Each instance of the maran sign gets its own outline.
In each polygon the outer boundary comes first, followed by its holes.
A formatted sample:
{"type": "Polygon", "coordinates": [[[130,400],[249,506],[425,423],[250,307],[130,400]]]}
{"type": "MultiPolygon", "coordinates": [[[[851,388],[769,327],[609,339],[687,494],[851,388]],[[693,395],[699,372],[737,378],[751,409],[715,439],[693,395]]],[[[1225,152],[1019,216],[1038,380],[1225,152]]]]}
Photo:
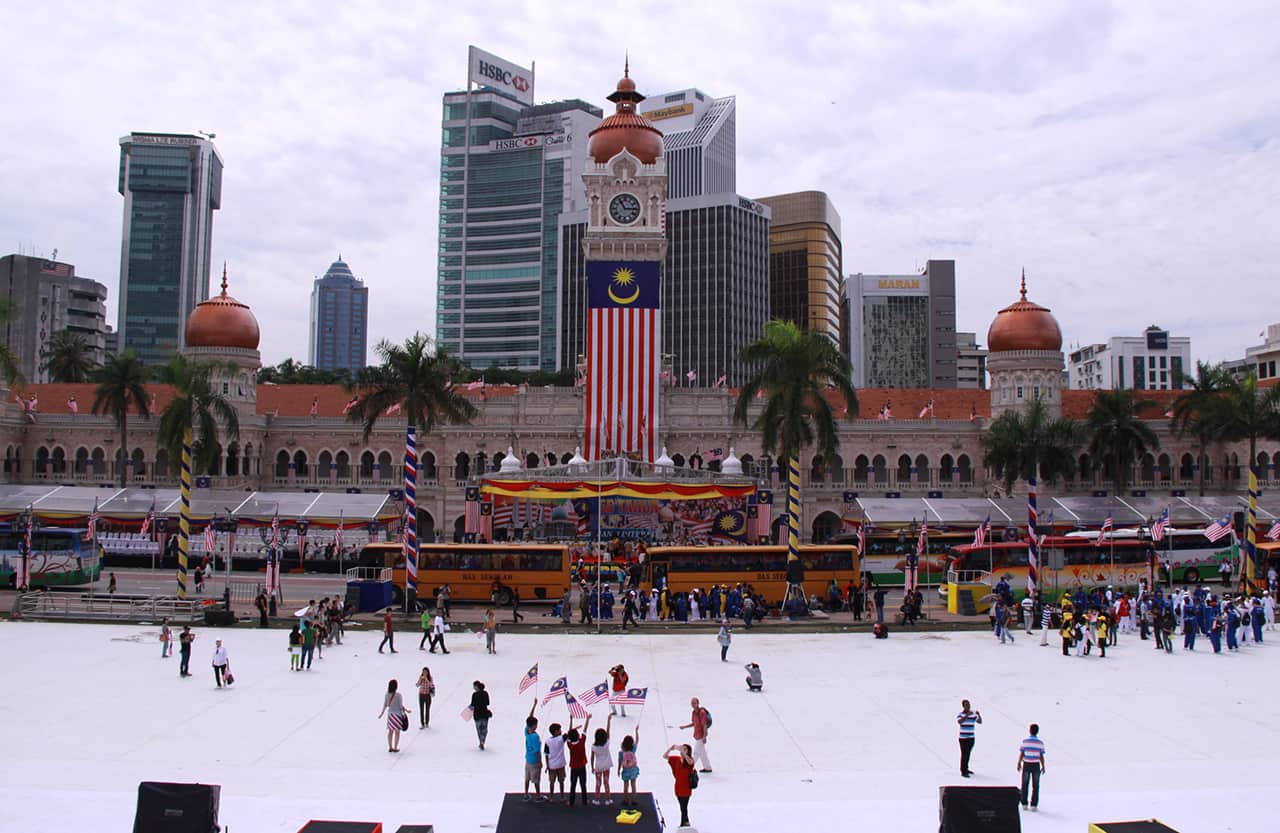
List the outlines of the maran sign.
{"type": "Polygon", "coordinates": [[[469,49],[469,75],[468,82],[501,90],[511,95],[526,105],[532,105],[534,93],[533,74],[532,70],[521,67],[471,45],[469,49]]]}

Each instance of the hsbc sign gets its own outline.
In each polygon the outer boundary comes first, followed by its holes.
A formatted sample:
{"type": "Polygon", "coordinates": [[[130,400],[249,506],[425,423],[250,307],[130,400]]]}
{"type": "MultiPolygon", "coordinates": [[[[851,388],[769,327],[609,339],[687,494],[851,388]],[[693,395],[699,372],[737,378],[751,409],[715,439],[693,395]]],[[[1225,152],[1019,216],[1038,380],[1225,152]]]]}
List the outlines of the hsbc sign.
{"type": "Polygon", "coordinates": [[[469,50],[469,75],[468,82],[499,89],[511,95],[523,103],[533,104],[533,72],[475,47],[471,46],[469,50]]]}
{"type": "Polygon", "coordinates": [[[489,143],[489,149],[492,151],[506,151],[538,147],[544,145],[544,137],[539,135],[529,136],[495,140],[489,143]]]}

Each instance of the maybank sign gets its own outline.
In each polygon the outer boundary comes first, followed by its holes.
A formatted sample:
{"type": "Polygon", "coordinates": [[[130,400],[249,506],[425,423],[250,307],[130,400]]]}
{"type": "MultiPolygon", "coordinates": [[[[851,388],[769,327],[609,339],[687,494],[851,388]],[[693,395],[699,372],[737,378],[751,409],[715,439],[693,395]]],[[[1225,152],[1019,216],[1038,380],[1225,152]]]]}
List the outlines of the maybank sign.
{"type": "Polygon", "coordinates": [[[686,103],[684,104],[646,111],[640,114],[651,121],[657,121],[691,115],[694,111],[693,103],[686,103]]]}
{"type": "Polygon", "coordinates": [[[523,103],[532,105],[534,98],[533,70],[521,67],[476,47],[469,46],[469,70],[468,85],[473,83],[498,89],[511,95],[523,103]]]}

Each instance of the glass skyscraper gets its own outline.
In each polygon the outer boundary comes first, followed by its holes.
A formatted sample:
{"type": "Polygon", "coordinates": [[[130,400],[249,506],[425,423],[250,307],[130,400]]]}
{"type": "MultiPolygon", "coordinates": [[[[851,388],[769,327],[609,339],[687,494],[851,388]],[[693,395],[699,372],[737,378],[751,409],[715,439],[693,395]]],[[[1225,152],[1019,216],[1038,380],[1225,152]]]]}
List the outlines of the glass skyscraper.
{"type": "Polygon", "coordinates": [[[324,276],[315,280],[311,297],[310,331],[308,363],[317,368],[330,371],[344,369],[354,374],[367,364],[368,289],[351,271],[340,255],[338,260],[331,264],[324,276]]]}
{"type": "Polygon", "coordinates": [[[208,297],[213,211],[220,208],[223,162],[213,143],[202,137],[178,134],[133,133],[120,139],[119,193],[124,197],[118,321],[121,350],[134,349],[146,364],[162,364],[183,347],[186,318],[198,303],[208,297]]]}
{"type": "Polygon", "coordinates": [[[585,193],[580,176],[586,162],[586,133],[601,120],[601,109],[577,100],[530,106],[495,88],[484,87],[444,95],[437,298],[437,340],[469,366],[482,369],[489,366],[551,371],[556,369],[559,252],[557,241],[560,213],[585,208],[585,193]]]}

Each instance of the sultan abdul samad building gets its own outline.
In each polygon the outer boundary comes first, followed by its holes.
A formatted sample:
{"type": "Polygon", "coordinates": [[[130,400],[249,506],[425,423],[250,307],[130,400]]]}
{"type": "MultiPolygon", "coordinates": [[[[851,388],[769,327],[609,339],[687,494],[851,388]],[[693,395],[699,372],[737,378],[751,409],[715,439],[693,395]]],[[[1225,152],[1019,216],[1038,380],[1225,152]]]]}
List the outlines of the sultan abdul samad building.
{"type": "MultiPolygon", "coordinates": [[[[1062,389],[1062,335],[1050,310],[1029,300],[1024,280],[1019,299],[997,312],[988,332],[990,390],[860,389],[861,414],[840,424],[839,454],[828,459],[812,455],[803,461],[804,532],[819,540],[837,529],[852,491],[863,497],[979,497],[996,495],[998,487],[982,466],[982,437],[994,417],[1038,398],[1055,415],[1084,419],[1095,393],[1062,389]]],[[[185,352],[190,358],[218,363],[214,384],[239,413],[239,438],[222,444],[214,470],[197,473],[197,488],[267,491],[390,491],[401,487],[405,423],[402,417],[383,417],[368,442],[343,412],[352,395],[339,386],[259,385],[259,324],[248,306],[230,296],[225,274],[221,293],[199,304],[187,319],[185,352]]],[[[496,468],[510,446],[529,468],[567,462],[584,441],[584,388],[491,387],[466,393],[478,406],[479,416],[470,425],[442,427],[419,439],[419,529],[422,539],[449,538],[463,529],[465,487],[496,468]]],[[[44,384],[7,392],[0,408],[0,448],[4,449],[3,482],[59,484],[108,493],[123,464],[132,487],[177,487],[177,463],[157,446],[158,416],[130,418],[125,463],[119,463],[119,433],[112,418],[90,414],[95,385],[44,384]]],[[[718,468],[718,456],[735,451],[747,472],[778,488],[779,482],[755,432],[732,424],[733,390],[672,387],[663,382],[658,403],[659,447],[665,447],[676,466],[718,468]]],[[[1194,444],[1172,436],[1166,415],[1174,392],[1143,391],[1158,404],[1145,416],[1160,438],[1160,450],[1141,459],[1130,477],[1131,488],[1163,492],[1196,489],[1199,477],[1194,444]]],[[[652,153],[654,128],[633,112],[622,120],[607,119],[593,132],[587,166],[598,172],[624,152],[652,153]]],[[[1211,490],[1240,491],[1247,448],[1219,444],[1204,461],[1211,490]]],[[[1112,488],[1082,449],[1076,478],[1049,486],[1048,491],[1090,494],[1112,488]]],[[[1259,463],[1261,479],[1274,482],[1280,449],[1262,447],[1259,463]]],[[[158,415],[172,396],[168,386],[150,385],[151,411],[158,415]]]]}

